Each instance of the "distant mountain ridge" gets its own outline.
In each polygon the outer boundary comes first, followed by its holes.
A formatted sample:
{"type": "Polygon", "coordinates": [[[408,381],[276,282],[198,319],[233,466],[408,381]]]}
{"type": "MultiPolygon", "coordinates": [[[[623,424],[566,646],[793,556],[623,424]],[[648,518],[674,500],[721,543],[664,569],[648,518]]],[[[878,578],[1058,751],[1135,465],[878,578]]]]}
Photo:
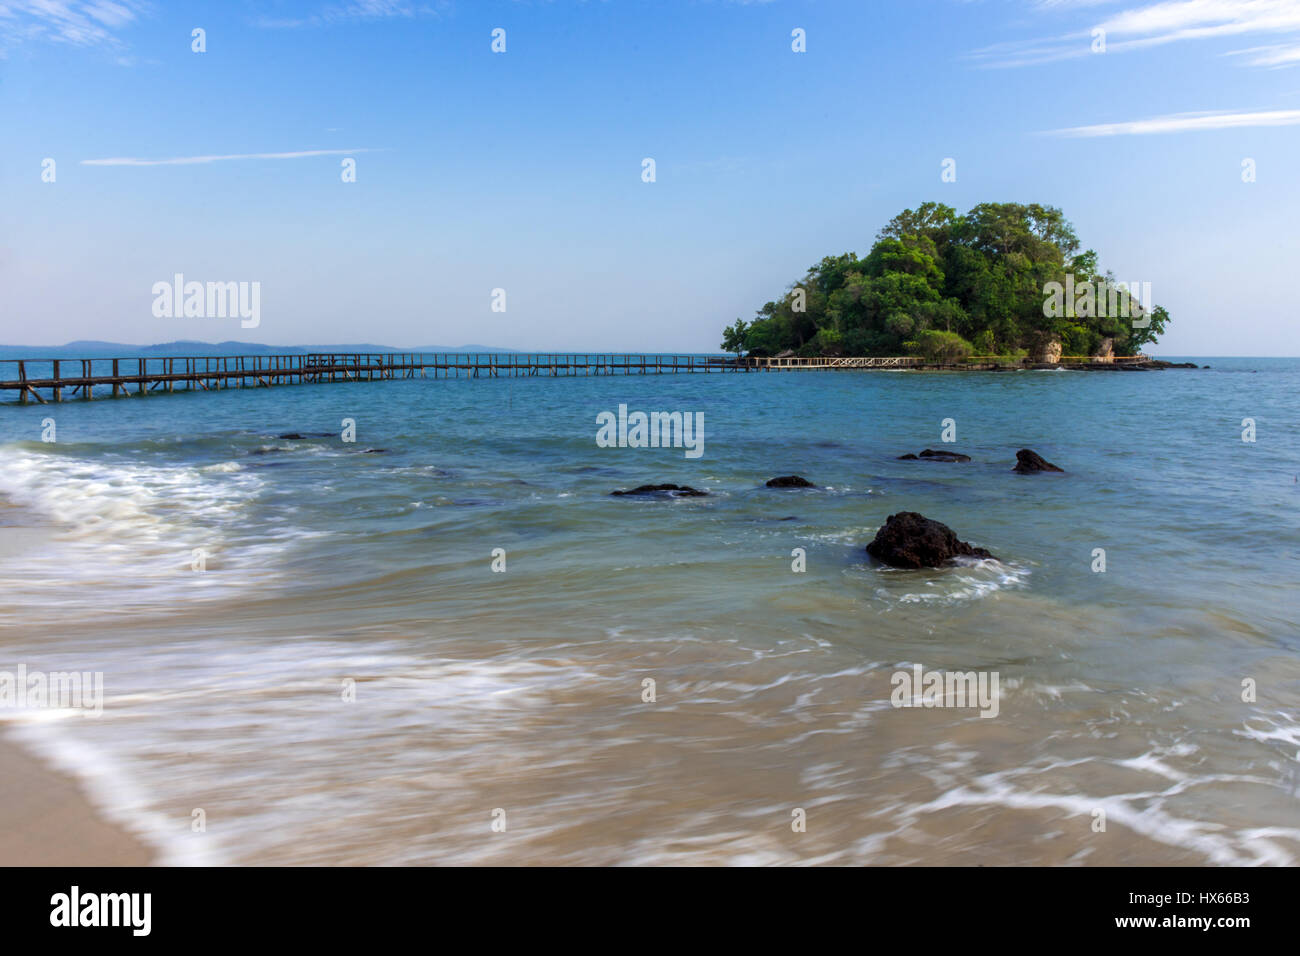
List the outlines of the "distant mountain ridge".
{"type": "Polygon", "coordinates": [[[518,350],[502,347],[471,344],[456,347],[438,346],[397,347],[367,343],[293,346],[278,346],[236,341],[210,343],[192,340],[181,340],[150,345],[135,345],[93,340],[78,340],[59,346],[30,346],[0,345],[0,353],[11,358],[59,358],[191,356],[300,354],[325,352],[344,353],[412,353],[513,353],[518,350]]]}

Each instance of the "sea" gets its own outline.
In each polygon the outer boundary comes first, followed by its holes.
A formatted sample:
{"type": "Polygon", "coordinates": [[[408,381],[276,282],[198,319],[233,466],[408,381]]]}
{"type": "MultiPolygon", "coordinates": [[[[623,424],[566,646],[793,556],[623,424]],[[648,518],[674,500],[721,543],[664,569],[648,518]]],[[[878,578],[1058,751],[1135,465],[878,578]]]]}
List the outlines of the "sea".
{"type": "Polygon", "coordinates": [[[103,713],[46,706],[0,707],[0,732],[78,781],[101,812],[174,864],[1297,865],[1300,856],[1300,358],[1196,358],[1197,370],[980,372],[854,371],[398,379],[0,406],[0,671],[102,673],[103,713]],[[929,570],[888,569],[864,551],[888,515],[916,510],[998,556],[929,570]],[[702,420],[702,450],[597,443],[600,419],[621,409],[702,420]],[[995,708],[913,686],[910,674],[981,675],[997,689],[995,708]],[[690,485],[706,497],[611,495],[650,482],[690,485]],[[1020,448],[1035,450],[1065,473],[1014,474],[1020,448]],[[926,448],[969,454],[969,463],[898,460],[926,448]],[[794,473],[816,488],[768,489],[767,479],[794,473]]]}

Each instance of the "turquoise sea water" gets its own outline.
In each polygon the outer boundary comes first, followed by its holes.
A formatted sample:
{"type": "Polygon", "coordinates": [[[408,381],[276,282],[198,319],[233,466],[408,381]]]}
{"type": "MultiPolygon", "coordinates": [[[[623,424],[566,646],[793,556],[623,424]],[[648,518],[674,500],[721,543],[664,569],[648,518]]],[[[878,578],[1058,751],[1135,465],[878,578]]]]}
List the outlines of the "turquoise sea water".
{"type": "Polygon", "coordinates": [[[1140,372],[917,373],[868,371],[400,381],[219,391],[0,409],[0,666],[105,672],[103,717],[7,711],[4,726],[82,778],[106,809],[175,860],[260,863],[542,862],[1286,863],[1300,862],[1300,530],[1300,359],[1197,359],[1211,369],[1140,372]],[[880,568],[862,550],[889,513],[920,510],[1003,559],[917,573],[880,568]],[[619,408],[704,413],[704,451],[597,447],[597,414],[619,408]],[[1000,711],[892,706],[891,675],[916,663],[933,670],[997,673],[1000,711]],[[710,491],[704,499],[611,498],[610,490],[668,481],[710,491]],[[1018,448],[1034,448],[1067,474],[1020,476],[1010,472],[1018,448]],[[972,455],[964,464],[896,461],[929,446],[972,455]],[[765,479],[797,472],[820,485],[814,490],[767,490],[765,479]],[[356,443],[339,440],[342,419],[356,420],[356,443]],[[55,419],[57,442],[40,442],[43,418],[55,419]],[[793,809],[807,812],[807,832],[791,831],[793,809]],[[207,832],[192,832],[193,809],[206,811],[207,832]],[[953,419],[957,441],[942,444],[943,420],[953,419]]]}

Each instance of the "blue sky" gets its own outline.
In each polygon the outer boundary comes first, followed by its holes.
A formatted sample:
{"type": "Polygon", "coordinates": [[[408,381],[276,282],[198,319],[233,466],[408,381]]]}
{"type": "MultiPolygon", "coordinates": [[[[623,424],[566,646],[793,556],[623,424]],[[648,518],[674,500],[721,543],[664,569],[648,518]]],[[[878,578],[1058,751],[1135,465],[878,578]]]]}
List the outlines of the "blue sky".
{"type": "Polygon", "coordinates": [[[1119,279],[1147,282],[1175,319],[1156,353],[1200,355],[1300,355],[1295,289],[1300,238],[1300,2],[1296,0],[981,0],[774,0],[770,2],[273,0],[195,3],[125,0],[0,0],[0,342],[53,345],[82,337],[132,343],[232,338],[276,344],[375,342],[401,346],[475,342],[532,350],[714,351],[724,325],[751,314],[826,254],[867,250],[880,226],[899,210],[933,199],[964,210],[983,200],[1059,205],[1119,279]],[[261,282],[261,325],[243,330],[236,319],[154,318],[152,286],[180,272],[189,280],[261,282]],[[957,182],[940,182],[943,159],[956,159],[957,182]],[[656,159],[657,182],[641,182],[644,157],[656,159]],[[340,163],[355,158],[357,182],[342,183],[340,163]],[[506,53],[491,52],[492,29],[506,30],[506,53]],[[806,30],[807,53],[791,51],[793,29],[806,30]],[[191,52],[193,28],[206,31],[206,53],[191,52]],[[506,289],[506,312],[490,311],[494,288],[506,289]],[[1106,52],[1093,53],[1093,28],[1105,29],[1106,52]],[[1256,182],[1242,182],[1242,160],[1255,160],[1256,182]],[[54,183],[41,181],[44,159],[56,161],[54,183]]]}

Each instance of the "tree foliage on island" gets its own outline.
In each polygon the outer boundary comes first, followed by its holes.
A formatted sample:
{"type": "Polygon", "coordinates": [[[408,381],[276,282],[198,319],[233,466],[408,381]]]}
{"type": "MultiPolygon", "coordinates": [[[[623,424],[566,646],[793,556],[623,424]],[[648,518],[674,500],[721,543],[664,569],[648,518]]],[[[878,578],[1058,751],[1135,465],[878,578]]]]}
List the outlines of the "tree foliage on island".
{"type": "Polygon", "coordinates": [[[1098,273],[1097,253],[1082,250],[1073,228],[1058,208],[1035,204],[983,203],[961,216],[946,205],[930,202],[896,216],[881,230],[865,259],[853,253],[825,257],[777,301],[767,302],[750,322],[739,319],[722,333],[724,351],[772,356],[789,349],[802,356],[921,354],[938,361],[954,361],[971,354],[1017,356],[1036,351],[1047,341],[1058,339],[1065,355],[1093,355],[1106,337],[1114,340],[1115,354],[1135,354],[1161,334],[1169,318],[1162,306],[1146,311],[1123,290],[1116,295],[1130,315],[1098,315],[1096,308],[1069,315],[1044,307],[1048,283],[1092,284],[1100,301],[1116,286],[1114,275],[1098,273]]]}

